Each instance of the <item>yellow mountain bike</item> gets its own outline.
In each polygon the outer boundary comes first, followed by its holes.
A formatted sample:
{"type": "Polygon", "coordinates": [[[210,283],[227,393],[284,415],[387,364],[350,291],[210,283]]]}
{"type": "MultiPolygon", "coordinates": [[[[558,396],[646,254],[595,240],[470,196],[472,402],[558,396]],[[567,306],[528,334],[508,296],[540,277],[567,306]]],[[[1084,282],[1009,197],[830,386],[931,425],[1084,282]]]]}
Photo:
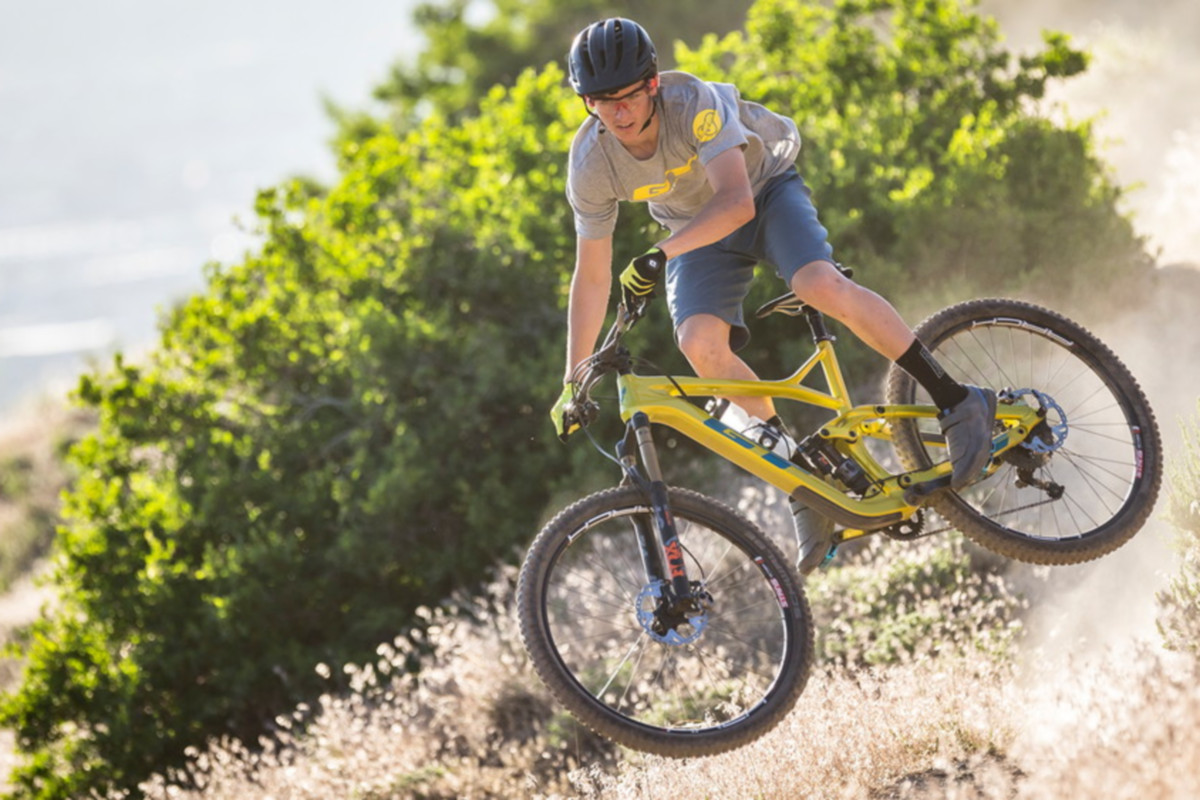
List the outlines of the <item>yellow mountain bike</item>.
{"type": "Polygon", "coordinates": [[[783,313],[807,319],[816,351],[791,377],[776,381],[732,381],[636,374],[639,363],[621,341],[646,308],[619,311],[601,347],[574,374],[575,417],[585,428],[598,414],[592,390],[609,374],[615,375],[625,433],[614,454],[624,474],[620,486],[585,497],[556,515],[533,541],[520,574],[518,607],[522,636],[537,672],[559,701],[589,728],[629,748],[675,757],[713,754],[743,745],[768,731],[791,709],[807,681],[813,658],[813,625],[801,582],[778,548],[748,519],[713,498],[664,484],[651,425],[668,426],[839,523],[835,544],[878,531],[901,540],[925,535],[927,508],[986,548],[1015,559],[1040,564],[1072,564],[1096,558],[1118,548],[1139,530],[1152,510],[1161,482],[1161,444],[1153,412],[1131,373],[1097,337],[1058,313],[1019,301],[988,298],[952,306],[930,317],[915,331],[941,363],[966,382],[994,389],[1000,397],[994,423],[993,456],[982,479],[957,493],[948,488],[950,467],[934,407],[911,378],[894,366],[887,380],[885,404],[853,404],[822,315],[789,294],[764,305],[757,314],[783,313]],[[795,459],[787,459],[747,438],[704,410],[713,398],[755,395],[825,408],[832,418],[800,443],[795,459]],[[820,369],[825,391],[803,383],[820,369]]]}

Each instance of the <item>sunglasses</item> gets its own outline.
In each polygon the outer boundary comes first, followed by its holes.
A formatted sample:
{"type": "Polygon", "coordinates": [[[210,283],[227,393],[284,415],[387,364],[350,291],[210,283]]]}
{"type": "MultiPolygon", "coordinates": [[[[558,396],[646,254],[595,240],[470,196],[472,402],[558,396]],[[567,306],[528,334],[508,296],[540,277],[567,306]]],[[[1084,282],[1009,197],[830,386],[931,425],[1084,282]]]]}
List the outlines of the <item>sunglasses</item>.
{"type": "Polygon", "coordinates": [[[628,101],[634,98],[640,93],[648,90],[652,79],[647,78],[638,86],[623,94],[614,96],[611,95],[599,97],[591,95],[585,95],[585,99],[589,106],[607,109],[614,109],[619,105],[628,101]]]}

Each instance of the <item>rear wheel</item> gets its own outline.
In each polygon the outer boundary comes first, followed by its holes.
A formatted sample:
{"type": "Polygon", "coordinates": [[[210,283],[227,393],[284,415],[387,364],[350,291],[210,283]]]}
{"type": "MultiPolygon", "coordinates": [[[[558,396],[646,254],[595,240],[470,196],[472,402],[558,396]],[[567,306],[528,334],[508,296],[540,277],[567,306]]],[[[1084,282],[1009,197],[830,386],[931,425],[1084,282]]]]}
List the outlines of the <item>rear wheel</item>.
{"type": "MultiPolygon", "coordinates": [[[[1053,311],[1020,301],[992,299],[964,303],[942,310],[918,326],[916,334],[954,378],[1011,395],[1046,412],[1044,423],[1021,445],[1001,455],[998,469],[989,477],[958,492],[940,491],[928,504],[970,538],[989,549],[1014,559],[1043,564],[1072,564],[1096,558],[1118,548],[1139,530],[1153,509],[1162,480],[1161,442],[1153,413],[1137,382],[1113,352],[1082,326],[1053,311]]],[[[945,448],[926,444],[938,438],[938,426],[934,420],[906,420],[894,425],[894,445],[905,469],[920,470],[946,458],[945,448]]],[[[894,404],[930,403],[929,397],[906,372],[893,366],[888,378],[887,401],[894,404]]]]}
{"type": "Polygon", "coordinates": [[[781,554],[752,523],[726,506],[694,492],[671,488],[669,499],[697,605],[688,613],[666,612],[662,600],[664,584],[645,578],[636,526],[651,524],[651,510],[640,491],[630,486],[596,493],[566,508],[545,527],[531,547],[520,575],[518,609],[523,639],[538,674],[561,703],[589,728],[625,746],[674,757],[708,755],[741,746],[771,729],[789,711],[804,688],[811,666],[814,634],[808,605],[781,554]]]}

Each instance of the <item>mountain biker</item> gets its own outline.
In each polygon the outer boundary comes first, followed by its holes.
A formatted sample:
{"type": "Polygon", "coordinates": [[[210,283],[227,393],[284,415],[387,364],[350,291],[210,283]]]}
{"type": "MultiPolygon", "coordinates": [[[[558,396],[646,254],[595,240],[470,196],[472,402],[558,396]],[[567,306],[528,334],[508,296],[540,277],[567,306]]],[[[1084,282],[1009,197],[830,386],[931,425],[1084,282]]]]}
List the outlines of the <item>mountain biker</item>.
{"type": "MultiPolygon", "coordinates": [[[[633,20],[612,17],[589,25],[576,36],[568,53],[569,81],[589,112],[570,149],[567,196],[574,212],[577,241],[576,263],[569,296],[566,385],[551,414],[561,438],[577,427],[565,413],[572,398],[570,374],[591,353],[604,322],[611,285],[613,235],[620,201],[648,202],[651,216],[668,229],[669,235],[630,263],[619,276],[626,305],[651,293],[665,271],[667,299],[679,348],[700,377],[757,380],[756,373],[735,354],[749,339],[742,308],[757,262],[768,262],[801,300],[846,325],[860,339],[910,373],[937,405],[953,468],[951,487],[958,489],[975,480],[989,461],[995,393],[958,382],[947,374],[886,299],[844,277],[834,264],[826,230],[819,222],[808,189],[794,165],[801,141],[794,121],[741,98],[734,85],[703,81],[685,72],[658,72],[655,48],[645,30],[633,20]]],[[[834,523],[793,502],[801,548],[800,571],[805,574],[821,564],[830,552],[834,523]]],[[[759,424],[787,432],[769,397],[729,397],[759,424]]]]}

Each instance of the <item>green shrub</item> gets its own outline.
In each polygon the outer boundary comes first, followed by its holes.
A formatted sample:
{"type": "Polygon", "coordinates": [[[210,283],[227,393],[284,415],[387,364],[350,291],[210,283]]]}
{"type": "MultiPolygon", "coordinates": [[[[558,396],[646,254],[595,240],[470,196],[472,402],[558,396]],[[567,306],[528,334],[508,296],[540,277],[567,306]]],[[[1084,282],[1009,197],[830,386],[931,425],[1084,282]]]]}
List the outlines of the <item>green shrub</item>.
{"type": "MultiPolygon", "coordinates": [[[[660,67],[669,68],[673,61],[668,43],[672,39],[692,42],[709,32],[730,30],[741,25],[752,0],[673,0],[669,5],[633,0],[491,0],[492,16],[479,21],[470,0],[448,0],[439,3],[427,2],[418,6],[413,18],[428,46],[415,58],[407,57],[395,63],[389,76],[373,91],[376,99],[386,102],[388,119],[399,128],[409,128],[431,113],[462,118],[477,112],[479,101],[496,85],[511,86],[526,67],[552,61],[561,63],[569,42],[585,25],[604,17],[633,17],[659,39],[658,51],[660,67]]],[[[341,136],[351,138],[380,124],[380,120],[344,115],[341,136]]]]}
{"type": "Polygon", "coordinates": [[[85,788],[130,787],[150,772],[184,765],[183,748],[220,734],[252,738],[275,714],[315,692],[312,663],[353,661],[410,622],[411,610],[472,582],[529,535],[570,454],[548,432],[547,408],[561,374],[563,303],[573,243],[561,193],[562,155],[581,110],[561,89],[562,74],[553,67],[489,98],[480,117],[455,128],[434,119],[405,139],[384,133],[343,156],[341,182],[326,194],[299,182],[262,194],[257,205],[266,245],[240,265],[209,268],[207,289],[169,315],[157,350],[140,366],[118,360],[112,372],[82,378],[78,396],[101,414],[99,431],[73,450],[82,477],[68,499],[55,580],[64,598],[61,610],[35,627],[24,686],[7,701],[3,714],[34,758],[17,775],[22,790],[36,796],[75,796],[85,788]]]}
{"type": "MultiPolygon", "coordinates": [[[[893,0],[843,0],[821,4],[792,0],[761,0],[752,7],[744,33],[708,37],[698,49],[679,48],[679,67],[709,79],[733,82],[744,96],[795,117],[804,141],[798,162],[834,246],[835,258],[856,269],[856,279],[890,299],[913,322],[948,303],[979,295],[1025,295],[1073,310],[1095,284],[1111,288],[1104,296],[1119,303],[1146,281],[1152,266],[1131,226],[1116,207],[1121,194],[1095,154],[1089,125],[1057,126],[1039,116],[1037,104],[1049,82],[1082,73],[1089,60],[1063,34],[1045,34],[1045,49],[1018,58],[1004,49],[995,21],[973,13],[973,2],[893,0]]],[[[844,362],[854,384],[872,386],[883,362],[850,336],[843,336],[844,362]]],[[[782,371],[778,341],[756,335],[747,360],[782,371]]],[[[761,281],[754,299],[763,300],[780,291],[780,282],[761,281]]]]}
{"type": "Polygon", "coordinates": [[[1020,632],[1019,616],[1024,604],[1000,574],[975,566],[960,534],[903,545],[875,538],[852,556],[839,557],[838,568],[826,570],[806,585],[817,625],[818,660],[853,669],[945,655],[985,654],[991,657],[1006,657],[1020,632]]]}
{"type": "MultiPolygon", "coordinates": [[[[959,533],[950,531],[915,540],[894,542],[881,533],[844,543],[829,563],[805,579],[804,587],[812,608],[816,630],[817,664],[852,670],[949,655],[1006,659],[1022,631],[1021,616],[1027,605],[1005,573],[1008,562],[966,541],[959,533]]],[[[785,495],[735,471],[727,463],[714,483],[722,488],[713,494],[735,508],[768,535],[790,560],[798,556],[794,521],[785,495]]],[[[942,523],[933,516],[927,520],[927,533],[942,523]]]]}

